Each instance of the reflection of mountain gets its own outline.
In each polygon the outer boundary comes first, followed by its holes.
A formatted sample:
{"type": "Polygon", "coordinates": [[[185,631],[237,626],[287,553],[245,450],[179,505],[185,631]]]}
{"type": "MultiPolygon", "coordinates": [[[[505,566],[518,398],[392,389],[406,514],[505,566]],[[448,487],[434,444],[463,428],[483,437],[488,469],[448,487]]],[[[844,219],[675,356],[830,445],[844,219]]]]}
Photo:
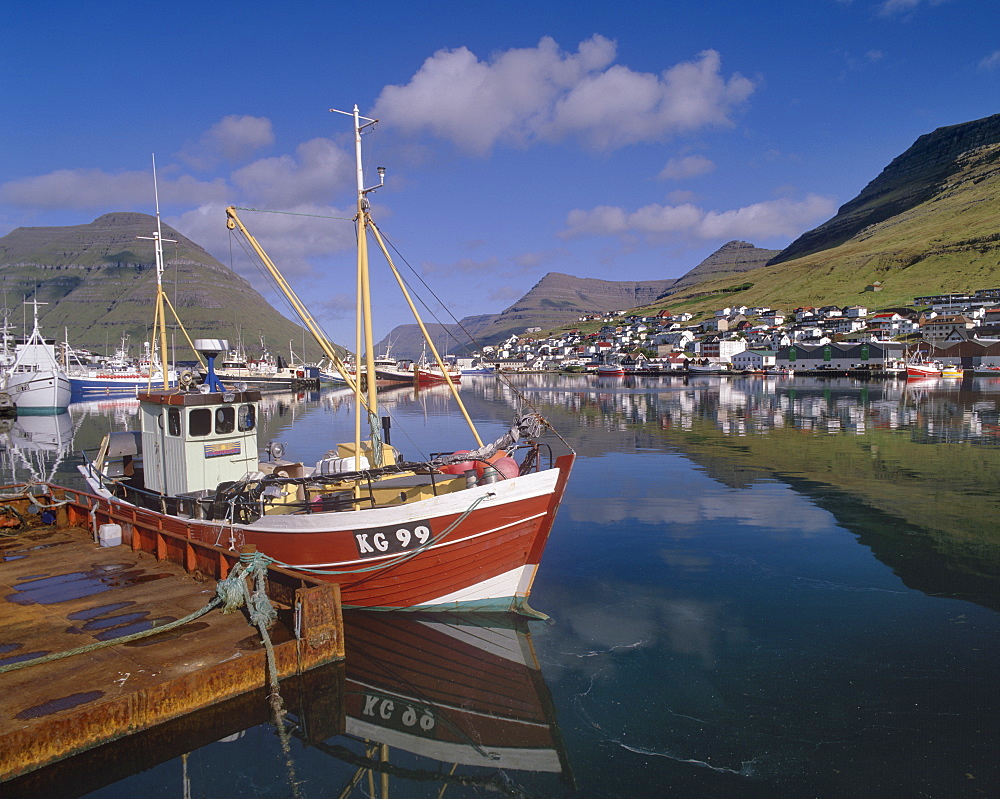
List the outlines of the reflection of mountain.
{"type": "Polygon", "coordinates": [[[910,386],[902,382],[860,382],[847,379],[783,380],[752,378],[665,378],[609,389],[586,379],[569,378],[560,382],[525,379],[528,395],[578,451],[591,456],[653,448],[674,448],[724,485],[742,487],[764,479],[778,479],[812,498],[875,551],[906,583],[928,593],[958,593],[993,607],[981,594],[996,590],[1000,578],[1000,543],[995,534],[995,519],[1000,511],[995,485],[1000,463],[1000,384],[982,378],[956,385],[910,386]]]}

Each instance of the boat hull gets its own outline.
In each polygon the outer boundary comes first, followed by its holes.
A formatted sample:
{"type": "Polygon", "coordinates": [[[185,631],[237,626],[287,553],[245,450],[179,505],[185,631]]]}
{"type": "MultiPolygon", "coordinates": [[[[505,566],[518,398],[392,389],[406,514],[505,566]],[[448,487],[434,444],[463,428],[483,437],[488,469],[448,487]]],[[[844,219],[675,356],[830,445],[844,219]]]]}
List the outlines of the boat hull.
{"type": "Polygon", "coordinates": [[[931,365],[925,365],[911,364],[906,366],[906,372],[908,377],[926,378],[927,377],[941,377],[941,368],[931,365]]]}
{"type": "MultiPolygon", "coordinates": [[[[139,393],[162,387],[162,377],[151,378],[145,375],[98,375],[91,377],[70,377],[73,400],[84,400],[110,398],[136,398],[139,393]]],[[[168,380],[170,388],[176,388],[178,384],[175,375],[168,380]]]]}
{"type": "Polygon", "coordinates": [[[161,518],[170,527],[181,526],[190,538],[237,549],[248,544],[284,565],[339,584],[343,606],[383,610],[451,610],[508,611],[521,609],[525,605],[576,455],[568,454],[557,459],[553,468],[402,505],[362,510],[265,516],[249,525],[183,519],[142,508],[135,511],[161,518]],[[396,543],[405,537],[410,547],[396,543]]]}
{"type": "Polygon", "coordinates": [[[33,373],[11,373],[8,377],[6,390],[14,401],[19,411],[30,410],[40,411],[66,409],[71,402],[72,390],[69,378],[59,372],[35,372],[33,373]]]}

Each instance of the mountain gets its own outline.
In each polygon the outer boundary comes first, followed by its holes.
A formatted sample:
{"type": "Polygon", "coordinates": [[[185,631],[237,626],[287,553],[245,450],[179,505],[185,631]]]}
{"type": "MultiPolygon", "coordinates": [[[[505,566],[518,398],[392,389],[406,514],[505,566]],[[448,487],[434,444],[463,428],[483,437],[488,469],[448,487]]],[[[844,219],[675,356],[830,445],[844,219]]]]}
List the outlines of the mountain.
{"type": "MultiPolygon", "coordinates": [[[[748,242],[730,241],[680,278],[649,281],[611,281],[579,277],[558,273],[548,273],[530,291],[500,314],[465,317],[456,325],[427,325],[435,344],[443,350],[446,346],[453,353],[476,350],[483,344],[498,343],[513,333],[520,334],[532,327],[546,329],[575,324],[582,315],[627,309],[656,302],[679,288],[708,280],[736,276],[765,266],[779,251],[758,248],[748,242]],[[470,334],[476,341],[470,344],[470,334]]],[[[375,347],[381,354],[391,342],[393,355],[416,358],[422,350],[422,337],[416,324],[398,326],[375,347]]]]}
{"type": "Polygon", "coordinates": [[[736,282],[729,276],[674,288],[669,296],[641,310],[680,309],[695,313],[734,303],[789,309],[805,305],[862,305],[874,310],[913,305],[914,297],[1000,288],[1000,233],[995,222],[1000,212],[1000,114],[986,119],[945,127],[923,136],[892,162],[833,218],[801,236],[764,266],[754,271],[752,281],[736,282]]]}
{"type": "MultiPolygon", "coordinates": [[[[123,334],[128,334],[134,351],[149,338],[154,316],[156,277],[154,246],[149,238],[156,229],[156,217],[138,213],[116,212],[104,215],[87,224],[63,227],[22,227],[0,238],[0,286],[4,291],[12,320],[21,321],[20,301],[22,297],[48,304],[39,308],[40,322],[45,336],[62,340],[65,327],[72,345],[100,351],[117,347],[123,334]]],[[[245,280],[174,229],[163,224],[165,272],[163,282],[167,294],[191,338],[228,338],[234,347],[240,334],[251,352],[256,350],[260,335],[275,352],[284,352],[290,340],[297,352],[301,349],[302,328],[282,316],[245,280]]],[[[183,361],[194,357],[179,331],[171,336],[176,342],[176,357],[183,361]]],[[[318,357],[318,349],[310,342],[310,357],[318,357]]],[[[175,321],[167,310],[167,323],[175,321]]]]}
{"type": "Polygon", "coordinates": [[[812,253],[831,249],[847,242],[868,228],[904,214],[940,195],[952,181],[969,167],[964,156],[975,151],[991,148],[1000,143],[1000,114],[983,119],[940,128],[919,137],[910,148],[896,158],[852,200],[841,207],[834,218],[799,237],[772,260],[773,264],[786,262],[812,253]]]}
{"type": "MultiPolygon", "coordinates": [[[[520,299],[501,313],[463,318],[457,325],[433,325],[443,339],[449,339],[451,352],[455,353],[466,347],[473,350],[483,344],[500,342],[512,333],[521,334],[529,327],[550,328],[575,323],[581,315],[625,309],[657,300],[674,284],[674,280],[645,281],[612,281],[576,277],[560,273],[548,273],[520,299]],[[475,339],[476,345],[469,344],[471,334],[475,339]]],[[[400,357],[418,357],[421,351],[422,338],[417,324],[400,325],[375,347],[378,352],[384,352],[387,343],[392,341],[393,355],[400,357]]],[[[432,334],[436,346],[440,346],[438,335],[432,334]]]]}
{"type": "Polygon", "coordinates": [[[682,287],[709,280],[731,277],[766,266],[770,260],[776,257],[781,251],[758,248],[748,242],[738,241],[730,241],[676,281],[670,288],[671,294],[682,287]]]}

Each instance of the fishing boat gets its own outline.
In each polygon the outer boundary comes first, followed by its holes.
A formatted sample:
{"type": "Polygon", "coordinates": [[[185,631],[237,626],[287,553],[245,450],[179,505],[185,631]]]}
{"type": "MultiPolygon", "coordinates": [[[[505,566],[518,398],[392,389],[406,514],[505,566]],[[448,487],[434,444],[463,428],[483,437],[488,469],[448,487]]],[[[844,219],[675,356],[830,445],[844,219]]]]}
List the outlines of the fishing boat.
{"type": "Polygon", "coordinates": [[[706,360],[704,363],[688,362],[687,369],[689,372],[703,374],[729,374],[733,371],[730,364],[725,362],[711,362],[706,360]]]}
{"type": "Polygon", "coordinates": [[[598,376],[607,377],[621,377],[625,375],[624,367],[616,360],[610,360],[600,363],[597,367],[596,372],[598,376]]]}
{"type": "Polygon", "coordinates": [[[943,369],[941,362],[916,359],[912,359],[906,363],[906,373],[909,378],[917,378],[940,377],[943,369]]]}
{"type": "MultiPolygon", "coordinates": [[[[220,380],[235,386],[241,384],[264,391],[283,391],[303,389],[318,389],[320,385],[320,369],[318,365],[296,364],[290,365],[281,355],[273,356],[266,347],[262,337],[261,342],[261,356],[250,359],[241,347],[227,353],[220,363],[216,365],[215,373],[220,380]]],[[[199,371],[203,382],[207,373],[204,369],[199,371]]]]}
{"type": "Polygon", "coordinates": [[[945,365],[941,367],[940,376],[946,379],[962,379],[964,376],[964,369],[959,365],[945,365]]]}
{"type": "MultiPolygon", "coordinates": [[[[114,355],[100,362],[85,361],[77,356],[66,341],[65,370],[70,380],[72,392],[71,401],[76,402],[100,399],[133,398],[142,390],[148,390],[151,386],[163,383],[163,375],[160,366],[147,352],[150,344],[146,343],[147,355],[144,360],[149,365],[144,368],[128,355],[127,336],[123,336],[121,344],[114,355]]],[[[177,386],[178,376],[177,370],[169,370],[168,386],[177,386]]]]}
{"type": "Polygon", "coordinates": [[[33,330],[28,338],[15,346],[13,361],[7,368],[4,376],[3,391],[10,394],[20,412],[56,412],[66,409],[70,404],[72,389],[70,380],[56,354],[55,345],[42,337],[38,322],[38,305],[45,304],[33,299],[29,304],[33,306],[33,330]]]}
{"type": "Polygon", "coordinates": [[[551,443],[541,437],[552,428],[536,413],[518,413],[506,434],[490,444],[482,441],[371,216],[367,195],[383,185],[384,169],[377,185],[365,189],[361,155],[362,133],[376,121],[362,117],[353,110],[357,172],[357,284],[360,289],[356,352],[365,352],[363,369],[352,375],[313,318],[232,207],[227,209],[228,227],[247,241],[354,394],[354,440],[335,444],[314,466],[286,458],[282,447],[271,443],[262,456],[257,436],[258,390],[227,390],[214,373],[215,359],[229,348],[226,341],[203,339],[193,343],[207,359],[206,382],[196,390],[166,389],[139,394],[140,431],[108,433],[97,453],[80,467],[90,487],[108,505],[129,507],[193,538],[233,548],[252,546],[278,563],[340,584],[343,606],[380,609],[515,610],[531,613],[527,600],[576,455],[556,433],[551,443]],[[428,343],[428,347],[472,436],[467,450],[443,440],[429,459],[409,461],[386,439],[389,428],[380,418],[373,344],[368,248],[370,238],[376,243],[428,343]]]}
{"type": "Polygon", "coordinates": [[[460,382],[462,375],[461,371],[447,364],[446,363],[443,369],[436,364],[428,364],[424,362],[414,365],[414,374],[416,382],[421,385],[425,385],[442,384],[447,383],[449,379],[453,382],[460,382]],[[444,376],[446,372],[448,377],[444,376]]]}

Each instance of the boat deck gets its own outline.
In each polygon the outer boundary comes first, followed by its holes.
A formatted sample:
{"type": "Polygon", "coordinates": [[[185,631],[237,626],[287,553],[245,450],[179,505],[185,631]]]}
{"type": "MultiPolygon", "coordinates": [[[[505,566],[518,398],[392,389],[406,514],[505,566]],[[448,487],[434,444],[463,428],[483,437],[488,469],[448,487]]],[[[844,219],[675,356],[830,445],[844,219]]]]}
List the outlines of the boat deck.
{"type": "MultiPolygon", "coordinates": [[[[216,608],[187,624],[158,635],[0,674],[0,781],[259,688],[267,684],[265,652],[259,633],[243,612],[227,614],[216,608]]],[[[131,535],[132,546],[100,547],[89,529],[67,523],[73,504],[60,508],[61,524],[29,526],[0,534],[0,588],[4,603],[0,626],[0,666],[135,633],[184,617],[204,607],[215,595],[216,581],[235,564],[238,554],[185,541],[185,547],[207,547],[210,553],[171,559],[163,541],[150,552],[135,547],[170,533],[131,535]],[[210,574],[213,557],[221,573],[210,574]]],[[[279,675],[285,677],[343,657],[343,634],[337,587],[329,584],[310,585],[308,579],[271,569],[268,591],[280,614],[271,632],[279,675]],[[298,623],[300,638],[291,632],[298,623]]]]}

